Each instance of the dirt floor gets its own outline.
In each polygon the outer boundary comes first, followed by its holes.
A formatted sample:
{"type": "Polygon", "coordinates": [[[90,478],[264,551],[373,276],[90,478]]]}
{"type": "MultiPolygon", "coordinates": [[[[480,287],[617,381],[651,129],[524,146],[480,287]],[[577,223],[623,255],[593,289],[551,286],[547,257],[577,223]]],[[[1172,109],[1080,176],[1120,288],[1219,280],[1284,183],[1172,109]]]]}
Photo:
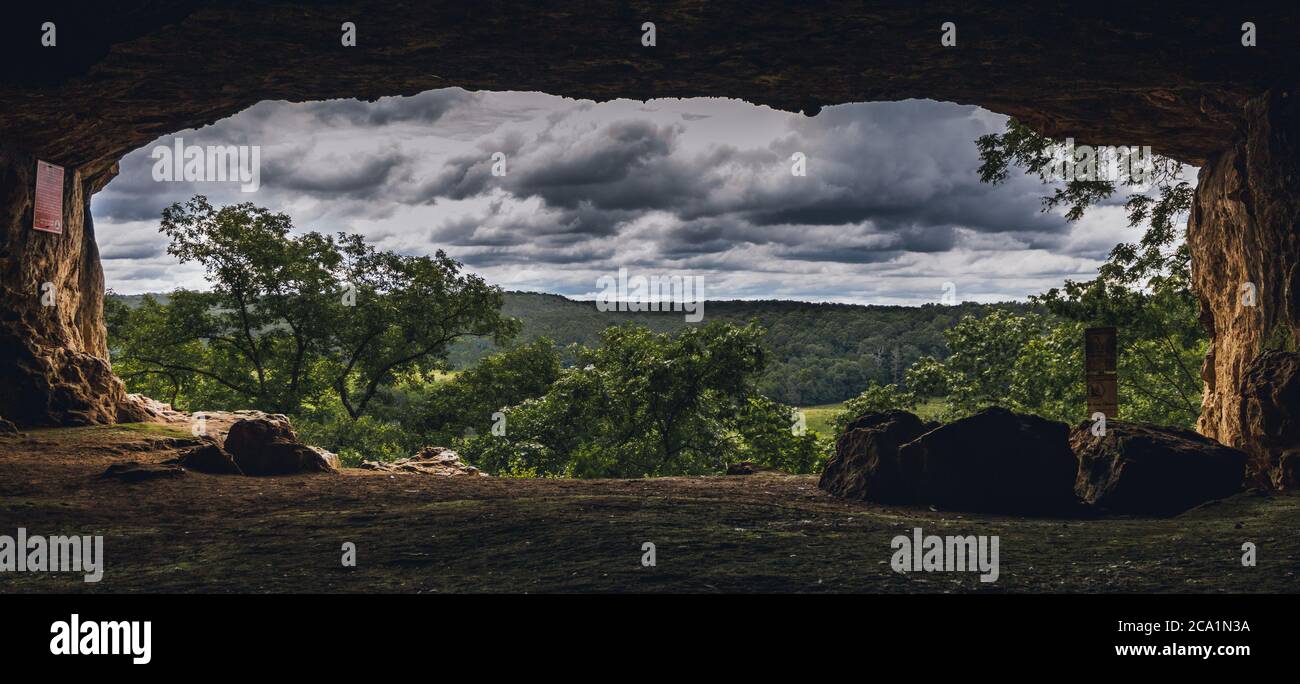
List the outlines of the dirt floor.
{"type": "Polygon", "coordinates": [[[817,489],[815,476],[769,475],[584,481],[395,475],[348,469],[340,474],[260,478],[198,474],[133,484],[99,477],[110,464],[131,460],[162,461],[175,455],[175,439],[189,436],[173,426],[137,425],[38,430],[0,440],[0,534],[104,534],[106,565],[103,581],[89,585],[77,574],[0,572],[0,592],[1134,592],[1300,592],[1300,497],[1249,493],[1204,506],[1173,519],[1031,519],[900,508],[837,500],[817,489]],[[890,540],[918,525],[928,534],[1000,535],[1000,579],[983,585],[975,573],[893,573],[890,540]],[[1257,544],[1258,566],[1242,567],[1242,543],[1257,544]],[[357,568],[341,566],[343,542],[357,545],[357,568]],[[642,543],[655,543],[657,566],[642,567],[642,543]]]}

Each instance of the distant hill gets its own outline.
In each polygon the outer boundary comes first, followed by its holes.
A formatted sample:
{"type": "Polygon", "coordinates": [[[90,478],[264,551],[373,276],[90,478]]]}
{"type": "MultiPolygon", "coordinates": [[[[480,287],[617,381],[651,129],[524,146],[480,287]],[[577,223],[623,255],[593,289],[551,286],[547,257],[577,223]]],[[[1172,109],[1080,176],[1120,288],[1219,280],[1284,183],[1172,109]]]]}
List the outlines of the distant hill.
{"type": "MultiPolygon", "coordinates": [[[[944,358],[948,353],[941,333],[965,315],[981,316],[995,308],[1029,311],[1033,306],[1021,303],[902,306],[874,306],[770,300],[751,301],[707,301],[704,308],[704,323],[721,320],[742,324],[754,321],[766,329],[773,360],[761,381],[760,391],[775,400],[801,406],[838,402],[857,395],[873,379],[883,383],[901,380],[902,373],[920,356],[931,355],[944,358]]],[[[507,292],[503,313],[523,321],[522,341],[544,336],[563,346],[572,343],[597,344],[601,329],[633,322],[662,333],[689,326],[681,312],[599,312],[594,301],[576,301],[557,295],[519,292],[507,292]]],[[[457,369],[470,366],[494,348],[488,340],[471,339],[456,344],[449,359],[457,369]]]]}
{"type": "MultiPolygon", "coordinates": [[[[981,316],[994,308],[1028,311],[1033,306],[1021,303],[902,306],[875,306],[767,300],[753,301],[706,301],[703,323],[722,320],[742,324],[754,321],[767,330],[766,341],[774,356],[760,383],[761,392],[781,402],[801,406],[839,402],[857,395],[872,380],[885,383],[901,380],[903,372],[922,355],[946,357],[947,350],[941,333],[965,315],[981,316]]],[[[559,295],[507,291],[503,312],[522,321],[521,342],[547,336],[561,346],[577,343],[587,345],[598,344],[600,332],[607,327],[636,322],[658,332],[674,331],[689,325],[682,312],[600,312],[593,301],[575,301],[559,295]]],[[[457,370],[469,367],[496,349],[489,339],[466,338],[453,346],[448,360],[457,370]]],[[[113,295],[134,306],[143,295],[113,295]]],[[[164,302],[166,295],[154,295],[164,302]]]]}

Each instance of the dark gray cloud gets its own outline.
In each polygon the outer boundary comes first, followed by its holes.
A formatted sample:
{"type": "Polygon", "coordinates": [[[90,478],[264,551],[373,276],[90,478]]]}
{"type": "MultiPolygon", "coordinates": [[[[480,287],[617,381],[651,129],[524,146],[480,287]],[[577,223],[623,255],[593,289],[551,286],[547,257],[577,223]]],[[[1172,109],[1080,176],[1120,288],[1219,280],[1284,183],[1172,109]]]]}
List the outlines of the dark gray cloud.
{"type": "Polygon", "coordinates": [[[355,99],[308,103],[304,105],[305,111],[323,123],[329,125],[345,122],[354,126],[380,127],[399,122],[409,122],[433,124],[454,108],[464,106],[473,100],[473,94],[460,89],[445,89],[425,92],[409,97],[389,97],[370,102],[355,99]]]}
{"type": "MultiPolygon", "coordinates": [[[[117,239],[105,240],[108,277],[139,286],[153,281],[129,270],[134,259],[151,264],[163,253],[155,232],[162,207],[201,192],[217,203],[250,201],[292,214],[299,229],[360,231],[385,248],[415,253],[441,248],[505,286],[582,294],[592,291],[595,276],[623,266],[708,273],[710,297],[784,297],[920,303],[938,297],[937,282],[967,283],[971,294],[991,299],[1019,297],[1074,277],[1086,277],[1125,234],[1122,209],[1112,201],[1076,225],[1041,209],[1042,183],[1017,173],[1000,186],[979,183],[975,138],[1001,129],[1006,119],[972,107],[920,100],[830,107],[810,118],[720,99],[593,103],[528,93],[478,93],[449,89],[368,103],[356,100],[303,103],[268,102],[206,128],[180,133],[188,144],[258,144],[262,152],[262,190],[247,195],[232,184],[155,182],[148,147],[125,158],[120,176],[92,202],[95,216],[117,239]],[[805,155],[807,175],[791,175],[791,156],[805,155]],[[507,174],[493,176],[493,153],[505,153],[507,174]]],[[[182,269],[173,274],[189,286],[201,285],[182,269]]]]}
{"type": "Polygon", "coordinates": [[[310,159],[305,155],[291,156],[276,156],[263,164],[261,180],[278,191],[330,197],[370,198],[384,195],[393,184],[409,182],[408,158],[397,150],[392,149],[375,154],[353,155],[336,155],[322,160],[310,159]]]}
{"type": "Polygon", "coordinates": [[[159,238],[148,242],[108,243],[101,247],[100,256],[102,260],[143,260],[158,257],[165,253],[165,244],[159,238]]]}

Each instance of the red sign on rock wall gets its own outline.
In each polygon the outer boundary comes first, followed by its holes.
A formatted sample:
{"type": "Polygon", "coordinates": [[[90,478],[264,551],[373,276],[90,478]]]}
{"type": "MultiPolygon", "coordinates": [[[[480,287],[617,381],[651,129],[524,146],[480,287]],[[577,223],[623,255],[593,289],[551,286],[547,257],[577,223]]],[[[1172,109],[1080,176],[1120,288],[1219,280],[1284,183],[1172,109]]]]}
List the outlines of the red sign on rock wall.
{"type": "Polygon", "coordinates": [[[63,179],[65,169],[61,167],[38,160],[37,165],[33,229],[37,230],[61,234],[63,226],[62,221],[63,179]]]}

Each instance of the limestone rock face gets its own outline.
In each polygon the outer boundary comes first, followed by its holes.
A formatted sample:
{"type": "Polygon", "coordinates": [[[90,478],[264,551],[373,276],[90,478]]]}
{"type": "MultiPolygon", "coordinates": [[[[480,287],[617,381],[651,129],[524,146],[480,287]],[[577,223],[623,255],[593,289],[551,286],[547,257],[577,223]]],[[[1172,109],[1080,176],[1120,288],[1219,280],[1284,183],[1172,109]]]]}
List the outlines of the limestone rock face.
{"type": "Polygon", "coordinates": [[[919,437],[929,429],[916,415],[903,411],[890,411],[865,415],[853,420],[836,442],[835,455],[828,463],[819,483],[821,489],[840,497],[896,504],[918,503],[919,471],[915,462],[904,463],[899,456],[899,447],[919,437]]]}
{"type": "Polygon", "coordinates": [[[1300,455],[1300,353],[1275,351],[1261,353],[1245,371],[1241,384],[1241,425],[1246,449],[1250,455],[1250,472],[1255,482],[1266,481],[1281,489],[1293,489],[1297,487],[1297,459],[1300,455]]]}
{"type": "MultiPolygon", "coordinates": [[[[361,31],[357,49],[340,49],[338,9],[321,3],[285,1],[234,6],[213,0],[160,3],[142,0],[80,6],[60,20],[60,32],[72,36],[53,57],[29,36],[31,22],[15,7],[0,33],[0,101],[18,103],[0,115],[0,141],[57,157],[48,161],[80,168],[123,155],[169,133],[210,123],[266,99],[303,100],[412,94],[435,88],[539,91],[576,98],[730,97],[812,115],[825,105],[922,97],[971,104],[1019,117],[1052,136],[1072,135],[1089,144],[1152,144],[1156,151],[1199,165],[1231,144],[1244,100],[1277,84],[1295,82],[1300,16],[1291,8],[1254,8],[1252,18],[1269,36],[1247,51],[1224,33],[1242,22],[1238,8],[1197,2],[1194,10],[1172,12],[1161,3],[1086,8],[1062,0],[978,8],[962,0],[901,3],[891,0],[844,0],[763,7],[741,0],[669,0],[655,4],[653,18],[639,17],[622,4],[556,0],[546,3],[490,3],[473,6],[364,0],[348,2],[348,17],[361,31]],[[957,50],[939,47],[939,26],[953,20],[962,34],[957,50]],[[641,46],[639,26],[655,20],[661,42],[653,49],[641,46]]],[[[48,17],[34,6],[29,13],[37,26],[48,17]]]]}
{"type": "Polygon", "coordinates": [[[110,371],[102,312],[103,278],[90,219],[86,211],[91,185],[76,169],[65,169],[62,235],[36,231],[32,229],[36,157],[0,148],[0,227],[0,415],[20,425],[78,425],[142,419],[127,400],[123,385],[110,371]]]}
{"type": "Polygon", "coordinates": [[[1112,513],[1172,515],[1209,500],[1229,496],[1241,489],[1247,455],[1189,430],[1112,421],[1107,422],[1105,436],[1091,434],[1092,423],[1085,421],[1073,430],[1069,442],[1079,462],[1075,493],[1086,503],[1112,513]]]}
{"type": "Polygon", "coordinates": [[[1290,450],[1283,453],[1279,458],[1278,464],[1271,477],[1271,481],[1278,489],[1289,490],[1300,489],[1300,450],[1290,450]]]}
{"type": "MultiPolygon", "coordinates": [[[[1295,346],[1300,325],[1300,107],[1300,92],[1280,88],[1251,100],[1245,108],[1244,137],[1201,169],[1188,227],[1188,243],[1191,250],[1193,284],[1201,303],[1201,319],[1211,336],[1211,347],[1201,373],[1206,385],[1198,431],[1225,444],[1251,452],[1251,473],[1257,481],[1269,471],[1261,450],[1251,446],[1243,414],[1242,385],[1249,367],[1264,349],[1295,346]]],[[[1272,392],[1254,383],[1250,391],[1258,396],[1272,392]]]]}

